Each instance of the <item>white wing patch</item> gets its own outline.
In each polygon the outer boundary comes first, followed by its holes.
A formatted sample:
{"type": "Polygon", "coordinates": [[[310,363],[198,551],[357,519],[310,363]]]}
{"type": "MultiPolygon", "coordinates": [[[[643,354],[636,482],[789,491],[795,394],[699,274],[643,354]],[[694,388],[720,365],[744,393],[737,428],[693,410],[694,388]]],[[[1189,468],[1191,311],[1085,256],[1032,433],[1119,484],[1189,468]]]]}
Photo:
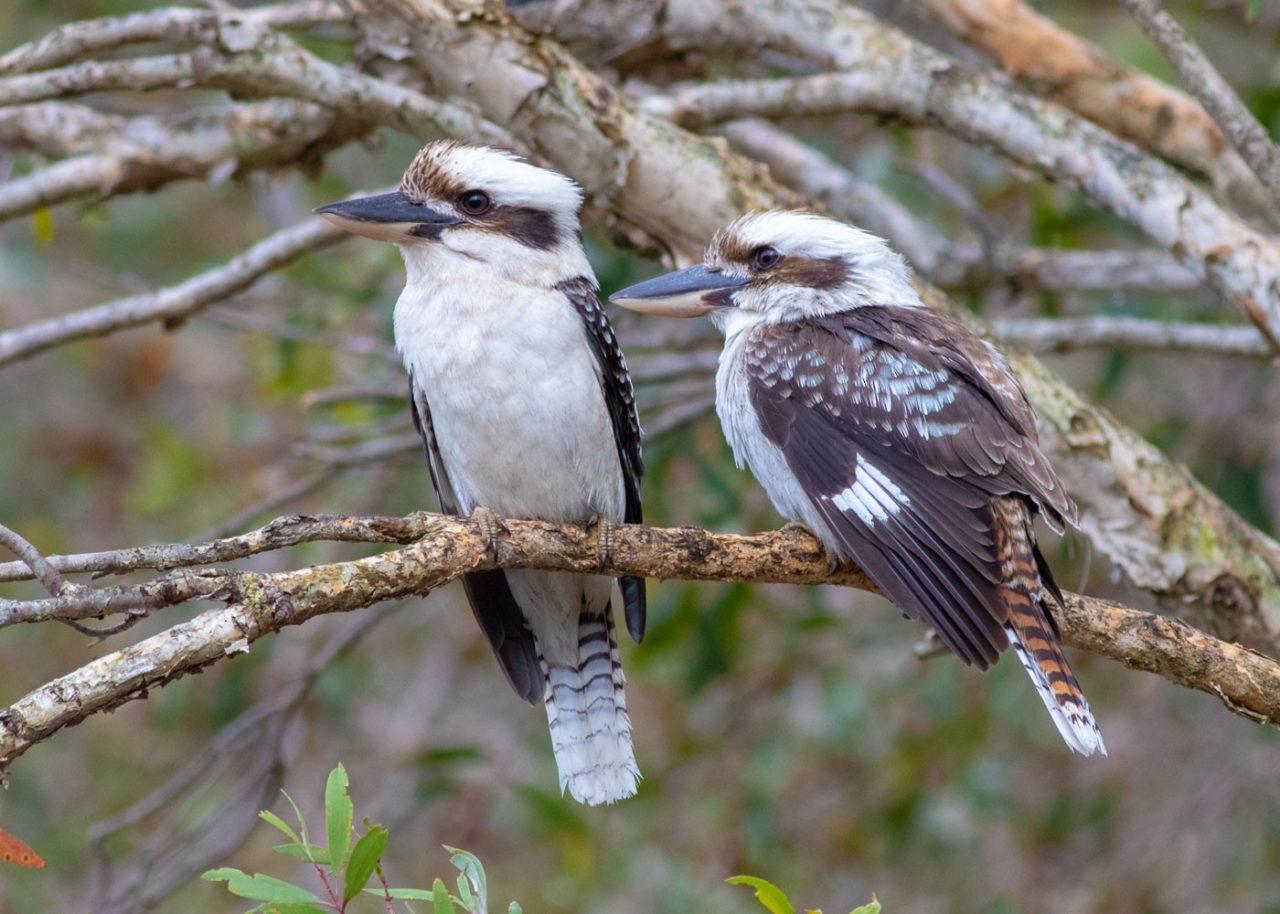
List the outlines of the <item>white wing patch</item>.
{"type": "Polygon", "coordinates": [[[842,512],[851,511],[866,525],[887,521],[891,515],[896,515],[906,506],[910,505],[910,499],[887,475],[874,464],[860,454],[857,458],[855,482],[831,498],[831,503],[842,512]]]}

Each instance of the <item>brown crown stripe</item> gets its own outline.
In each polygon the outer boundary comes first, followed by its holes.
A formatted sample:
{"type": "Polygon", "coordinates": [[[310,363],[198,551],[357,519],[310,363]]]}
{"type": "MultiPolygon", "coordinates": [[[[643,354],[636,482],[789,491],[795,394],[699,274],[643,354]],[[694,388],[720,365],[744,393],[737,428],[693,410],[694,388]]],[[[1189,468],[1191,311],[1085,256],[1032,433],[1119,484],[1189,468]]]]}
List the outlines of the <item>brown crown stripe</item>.
{"type": "Polygon", "coordinates": [[[412,200],[419,202],[430,199],[451,201],[469,188],[465,187],[452,175],[441,167],[442,159],[462,144],[451,141],[443,141],[427,145],[418,153],[405,171],[401,184],[401,191],[412,200]]]}

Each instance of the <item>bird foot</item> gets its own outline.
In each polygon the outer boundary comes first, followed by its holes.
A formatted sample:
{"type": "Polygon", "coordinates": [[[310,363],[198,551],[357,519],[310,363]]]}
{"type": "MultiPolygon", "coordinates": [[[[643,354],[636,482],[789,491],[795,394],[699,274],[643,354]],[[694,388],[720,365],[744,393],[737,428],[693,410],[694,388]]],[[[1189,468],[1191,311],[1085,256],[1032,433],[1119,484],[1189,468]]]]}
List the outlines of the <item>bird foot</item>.
{"type": "Polygon", "coordinates": [[[615,536],[616,522],[610,518],[597,514],[591,518],[588,524],[588,529],[595,529],[597,544],[597,557],[598,567],[602,570],[611,563],[615,536]]]}
{"type": "Polygon", "coordinates": [[[925,630],[920,639],[912,648],[913,655],[920,661],[925,661],[935,657],[947,654],[949,650],[934,628],[930,627],[925,630]]]}
{"type": "Polygon", "coordinates": [[[490,508],[483,506],[476,506],[472,511],[470,517],[483,541],[487,552],[492,559],[496,560],[498,556],[498,546],[500,536],[509,535],[509,529],[500,517],[490,508]]]}
{"type": "MultiPolygon", "coordinates": [[[[780,532],[789,533],[800,531],[811,537],[817,539],[811,528],[801,523],[792,521],[787,523],[781,528],[780,532]]],[[[834,575],[840,568],[842,563],[840,558],[831,552],[819,541],[828,562],[828,575],[834,575]]]]}

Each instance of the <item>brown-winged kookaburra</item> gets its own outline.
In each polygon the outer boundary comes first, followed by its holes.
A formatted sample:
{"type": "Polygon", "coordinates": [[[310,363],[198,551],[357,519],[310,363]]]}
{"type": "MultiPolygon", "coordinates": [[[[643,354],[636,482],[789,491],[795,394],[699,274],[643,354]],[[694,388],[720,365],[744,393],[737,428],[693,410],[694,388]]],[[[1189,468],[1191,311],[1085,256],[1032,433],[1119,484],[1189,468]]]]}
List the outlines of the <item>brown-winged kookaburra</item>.
{"type": "Polygon", "coordinates": [[[955,320],[925,307],[912,287],[904,261],[876,236],[817,215],[777,211],[743,216],[717,234],[700,265],[632,286],[611,299],[634,310],[673,316],[709,315],[727,337],[717,372],[716,408],[739,465],[746,462],[782,515],[811,529],[832,556],[856,561],[903,612],[932,626],[946,645],[967,663],[986,669],[1012,643],[1067,745],[1084,755],[1106,751],[1098,728],[1061,648],[1059,634],[1047,605],[1063,599],[1035,540],[1032,523],[1038,513],[1057,529],[1076,519],[1076,509],[1039,447],[1035,416],[1002,354],[955,320]]]}
{"type": "MultiPolygon", "coordinates": [[[[640,522],[641,435],[626,361],[596,295],[597,283],[583,249],[579,220],[582,192],[570,179],[493,148],[438,142],[426,146],[409,166],[398,191],[321,206],[316,212],[350,232],[398,244],[406,266],[406,285],[394,308],[394,336],[410,378],[414,420],[424,442],[432,480],[443,511],[475,515],[492,537],[495,515],[563,522],[640,522]]],[[[606,576],[495,569],[463,576],[467,598],[510,684],[525,701],[545,704],[562,789],[587,804],[611,803],[634,794],[638,780],[611,603],[614,580],[606,576]]],[[[641,579],[620,579],[627,628],[637,642],[644,636],[645,590],[641,579]]]]}

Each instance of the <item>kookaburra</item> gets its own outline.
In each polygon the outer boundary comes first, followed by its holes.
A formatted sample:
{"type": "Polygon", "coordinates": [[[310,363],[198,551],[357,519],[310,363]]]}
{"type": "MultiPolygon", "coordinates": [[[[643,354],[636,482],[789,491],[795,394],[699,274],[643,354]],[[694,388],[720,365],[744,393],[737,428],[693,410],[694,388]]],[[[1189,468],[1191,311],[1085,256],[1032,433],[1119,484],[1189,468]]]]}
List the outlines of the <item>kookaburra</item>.
{"type": "MultiPolygon", "coordinates": [[[[433,485],[444,512],[475,516],[491,538],[496,515],[562,522],[640,522],[641,433],[625,358],[596,295],[597,283],[584,251],[578,218],[583,194],[572,180],[496,149],[438,141],[425,147],[408,167],[398,191],[325,205],[316,212],[349,232],[398,244],[406,266],[406,285],[394,308],[394,336],[410,378],[413,416],[425,446],[433,485]]],[[[462,579],[470,605],[512,687],[526,702],[545,704],[562,789],[586,804],[610,803],[635,794],[638,778],[611,602],[614,580],[605,576],[518,570],[469,573],[462,579]]],[[[627,628],[638,643],[645,630],[645,591],[642,579],[620,579],[627,628]]]]}
{"type": "Polygon", "coordinates": [[[1066,659],[1049,606],[1063,599],[1033,536],[1033,518],[1040,513],[1056,530],[1076,519],[1076,508],[1039,447],[1035,416],[1002,354],[955,320],[925,307],[912,287],[904,261],[876,236],[817,215],[775,211],[744,216],[716,234],[702,264],[615,293],[611,300],[634,310],[673,316],[709,315],[727,337],[717,372],[716,409],[739,465],[747,463],[781,514],[811,530],[834,558],[854,560],[904,613],[931,625],[945,644],[966,662],[987,669],[1011,643],[1068,746],[1084,755],[1105,751],[1100,732],[1066,659]]]}

